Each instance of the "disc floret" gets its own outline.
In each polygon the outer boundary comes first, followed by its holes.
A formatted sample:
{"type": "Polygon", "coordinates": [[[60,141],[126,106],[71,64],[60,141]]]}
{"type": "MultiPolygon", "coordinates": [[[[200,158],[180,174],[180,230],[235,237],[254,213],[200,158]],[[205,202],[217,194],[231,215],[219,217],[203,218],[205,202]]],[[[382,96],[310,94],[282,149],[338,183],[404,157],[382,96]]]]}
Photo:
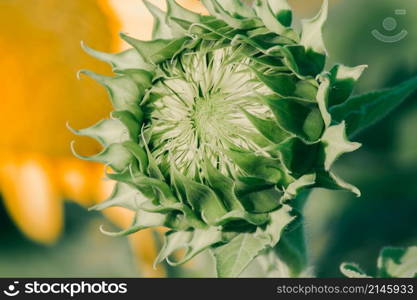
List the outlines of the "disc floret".
{"type": "Polygon", "coordinates": [[[226,175],[236,177],[238,173],[238,166],[232,162],[227,153],[232,146],[240,148],[253,152],[261,152],[263,148],[250,137],[260,134],[246,116],[245,112],[265,117],[272,116],[269,109],[258,96],[269,90],[263,83],[258,80],[250,65],[250,60],[242,55],[234,46],[218,49],[201,49],[183,53],[178,57],[159,66],[165,76],[159,80],[151,90],[155,91],[164,95],[158,100],[150,105],[151,114],[153,154],[158,163],[166,162],[188,177],[201,179],[205,177],[204,164],[209,163],[226,175]]]}

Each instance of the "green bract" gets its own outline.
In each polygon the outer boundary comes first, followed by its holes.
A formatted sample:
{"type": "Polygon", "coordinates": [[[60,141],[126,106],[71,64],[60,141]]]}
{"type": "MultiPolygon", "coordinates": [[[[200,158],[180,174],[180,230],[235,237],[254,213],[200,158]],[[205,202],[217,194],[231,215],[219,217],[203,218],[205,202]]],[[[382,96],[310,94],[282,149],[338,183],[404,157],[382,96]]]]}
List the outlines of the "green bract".
{"type": "Polygon", "coordinates": [[[363,72],[364,66],[352,68],[337,64],[328,73],[324,69],[327,54],[322,38],[322,28],[327,16],[327,0],[316,18],[303,21],[301,35],[291,28],[292,12],[285,0],[256,1],[251,8],[237,0],[202,0],[211,16],[203,16],[184,9],[172,0],[168,0],[167,14],[146,1],[146,4],[155,19],[153,41],[141,41],[125,35],[120,36],[134,48],[118,54],[105,54],[82,45],[88,53],[111,64],[114,69],[115,77],[102,76],[88,71],[80,71],[104,85],[109,92],[114,108],[111,118],[75,133],[95,138],[105,147],[101,153],[85,159],[103,162],[114,171],[106,176],[118,182],[112,196],[107,201],[96,206],[97,211],[117,205],[133,210],[136,214],[131,227],[121,232],[108,234],[116,236],[132,233],[145,228],[163,226],[169,228],[157,262],[167,261],[173,265],[182,264],[209,247],[216,257],[218,276],[237,276],[259,254],[277,244],[285,231],[295,227],[299,213],[292,202],[305,188],[318,187],[349,190],[359,195],[359,191],[332,174],[331,165],[342,154],[356,150],[360,145],[347,140],[345,123],[339,111],[337,120],[332,117],[332,108],[342,106],[351,94],[355,83],[363,72]],[[171,255],[180,248],[187,250],[181,258],[171,255]]]}

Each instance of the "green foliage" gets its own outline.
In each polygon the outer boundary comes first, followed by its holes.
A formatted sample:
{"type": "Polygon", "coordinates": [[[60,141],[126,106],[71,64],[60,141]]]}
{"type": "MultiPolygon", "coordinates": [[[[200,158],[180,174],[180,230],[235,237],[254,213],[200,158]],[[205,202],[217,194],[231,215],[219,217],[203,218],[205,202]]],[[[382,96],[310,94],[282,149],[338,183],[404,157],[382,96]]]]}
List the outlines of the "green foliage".
{"type": "Polygon", "coordinates": [[[111,64],[116,75],[112,78],[87,71],[81,71],[106,87],[115,109],[110,118],[89,128],[73,132],[97,139],[105,147],[101,153],[84,159],[99,161],[114,169],[107,177],[117,182],[114,192],[107,201],[92,208],[99,210],[114,206],[121,206],[136,212],[130,228],[117,233],[102,232],[116,236],[128,234],[147,228],[163,226],[170,228],[156,263],[165,261],[174,266],[184,263],[208,248],[216,258],[217,274],[222,277],[237,277],[252,260],[278,246],[277,253],[290,269],[292,277],[299,275],[305,267],[305,252],[300,227],[301,207],[295,203],[302,192],[311,187],[347,190],[359,195],[358,189],[338,178],[331,170],[333,164],[342,154],[356,150],[361,145],[349,141],[346,129],[359,130],[378,120],[394,107],[386,98],[398,96],[397,104],[411,92],[414,81],[389,92],[378,92],[379,97],[366,97],[366,102],[349,97],[365,66],[351,68],[338,64],[328,72],[323,72],[327,55],[321,33],[327,14],[327,0],[315,18],[303,22],[302,33],[297,33],[291,26],[292,13],[286,1],[257,1],[250,7],[237,0],[223,1],[203,0],[211,16],[200,16],[181,7],[173,0],[169,0],[167,14],[147,2],[147,7],[156,19],[153,41],[140,41],[125,35],[121,37],[134,48],[119,54],[106,54],[83,46],[88,53],[111,64]],[[180,259],[174,254],[180,249],[186,250],[180,259]]]}
{"type": "MultiPolygon", "coordinates": [[[[397,248],[388,247],[383,249],[380,253],[377,264],[377,274],[373,277],[386,278],[417,278],[417,247],[397,248]]],[[[355,264],[347,263],[343,263],[340,268],[341,272],[346,276],[352,278],[359,278],[370,277],[355,264]]]]}
{"type": "Polygon", "coordinates": [[[330,111],[336,120],[346,120],[348,127],[348,135],[354,135],[379,121],[385,117],[417,90],[417,78],[415,77],[395,87],[389,89],[376,91],[356,96],[335,107],[330,111]]]}

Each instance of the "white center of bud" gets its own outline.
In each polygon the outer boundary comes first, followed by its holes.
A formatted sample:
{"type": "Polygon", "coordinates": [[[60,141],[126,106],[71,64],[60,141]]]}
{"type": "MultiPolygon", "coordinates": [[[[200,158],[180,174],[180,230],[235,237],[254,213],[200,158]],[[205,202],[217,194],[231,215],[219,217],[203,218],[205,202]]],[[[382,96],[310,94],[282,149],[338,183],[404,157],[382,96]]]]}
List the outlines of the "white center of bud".
{"type": "Polygon", "coordinates": [[[251,152],[262,151],[259,145],[260,134],[247,118],[244,111],[264,118],[270,116],[269,108],[257,97],[259,93],[268,93],[268,88],[258,80],[249,65],[250,60],[241,55],[237,49],[230,47],[216,50],[189,52],[161,66],[161,71],[164,75],[155,86],[151,92],[161,95],[153,104],[151,145],[153,154],[158,163],[166,163],[174,167],[183,174],[189,177],[200,179],[204,178],[204,164],[210,163],[224,174],[232,177],[238,173],[237,167],[228,157],[227,152],[231,149],[251,150],[251,152]]]}

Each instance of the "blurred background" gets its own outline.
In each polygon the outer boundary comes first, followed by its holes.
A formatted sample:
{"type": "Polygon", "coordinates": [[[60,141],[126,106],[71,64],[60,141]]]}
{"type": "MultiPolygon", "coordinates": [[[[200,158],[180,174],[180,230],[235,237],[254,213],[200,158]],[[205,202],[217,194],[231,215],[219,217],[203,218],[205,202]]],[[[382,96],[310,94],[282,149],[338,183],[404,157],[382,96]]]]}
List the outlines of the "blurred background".
{"type": "MultiPolygon", "coordinates": [[[[98,152],[101,148],[91,140],[73,136],[66,127],[67,121],[74,128],[83,128],[105,117],[111,109],[103,88],[89,79],[77,80],[75,75],[78,69],[89,69],[99,73],[110,74],[110,68],[83,53],[79,46],[81,41],[96,49],[116,53],[127,47],[118,37],[120,30],[140,39],[150,39],[153,20],[140,0],[0,0],[0,77],[1,81],[0,196],[0,276],[76,277],[211,276],[213,272],[209,255],[203,255],[176,271],[163,266],[154,271],[152,264],[159,242],[159,232],[144,231],[125,238],[113,238],[102,235],[97,228],[103,224],[108,228],[126,227],[130,222],[131,214],[120,208],[108,209],[104,214],[88,212],[88,207],[107,198],[112,188],[111,182],[102,180],[104,166],[77,160],[69,151],[70,141],[75,140],[79,153],[88,154],[98,152]]],[[[358,262],[372,274],[378,253],[382,246],[409,246],[417,243],[417,100],[412,97],[385,120],[360,134],[356,139],[364,145],[360,150],[338,161],[337,172],[362,190],[362,198],[356,198],[347,193],[314,190],[306,208],[305,220],[312,264],[317,275],[322,277],[341,276],[338,269],[341,262],[348,261],[358,262]]],[[[330,58],[329,66],[337,61],[350,66],[364,64],[370,65],[357,88],[358,93],[394,85],[417,74],[417,2],[413,0],[330,0],[331,4],[325,36],[330,58]],[[392,43],[384,42],[384,37],[398,39],[392,43]]],[[[291,0],[297,19],[313,16],[322,4],[319,0],[291,0]]],[[[177,0],[185,7],[204,14],[204,9],[198,0],[177,0]]],[[[161,7],[165,7],[163,0],[148,0],[161,7]]]]}

